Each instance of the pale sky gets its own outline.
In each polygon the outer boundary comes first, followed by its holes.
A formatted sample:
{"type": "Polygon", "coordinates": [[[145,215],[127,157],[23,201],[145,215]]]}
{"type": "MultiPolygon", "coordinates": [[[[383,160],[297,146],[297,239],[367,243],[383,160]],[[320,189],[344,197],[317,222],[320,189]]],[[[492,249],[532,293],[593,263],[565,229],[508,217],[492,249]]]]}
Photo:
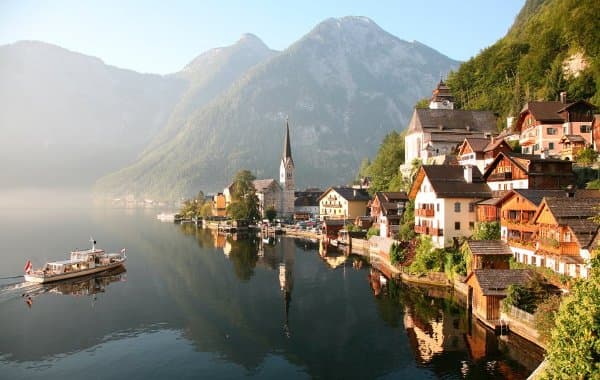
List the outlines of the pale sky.
{"type": "Polygon", "coordinates": [[[306,0],[302,1],[266,0],[251,1],[233,0],[164,1],[152,0],[0,0],[0,46],[22,40],[38,40],[55,44],[70,50],[98,57],[108,64],[141,72],[165,74],[178,71],[199,54],[209,49],[234,44],[243,33],[254,33],[272,49],[283,50],[299,39],[320,22],[330,17],[357,16],[369,17],[383,29],[399,38],[409,41],[417,40],[454,59],[467,60],[505,35],[523,5],[525,0],[497,0],[421,1],[391,0],[352,1],[306,0]]]}

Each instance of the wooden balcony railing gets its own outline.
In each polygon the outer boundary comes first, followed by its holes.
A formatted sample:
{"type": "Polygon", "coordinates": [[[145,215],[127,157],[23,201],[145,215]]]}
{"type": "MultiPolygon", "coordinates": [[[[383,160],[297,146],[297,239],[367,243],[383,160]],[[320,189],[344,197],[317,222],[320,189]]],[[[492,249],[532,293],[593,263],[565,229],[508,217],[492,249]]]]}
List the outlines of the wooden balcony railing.
{"type": "Polygon", "coordinates": [[[517,219],[518,220],[512,219],[502,218],[501,221],[501,225],[507,227],[512,230],[515,230],[531,232],[535,232],[538,230],[538,226],[534,224],[530,224],[526,222],[521,222],[517,219]]]}
{"type": "Polygon", "coordinates": [[[428,228],[427,226],[421,226],[415,225],[414,229],[416,233],[423,234],[427,234],[429,233],[428,228]]]}
{"type": "Polygon", "coordinates": [[[578,244],[574,242],[558,242],[558,244],[550,244],[547,240],[541,239],[538,246],[540,250],[553,254],[564,255],[579,255],[580,253],[578,244]]]}
{"type": "Polygon", "coordinates": [[[429,234],[432,236],[443,236],[443,229],[439,228],[429,228],[429,234]]]}
{"type": "Polygon", "coordinates": [[[512,179],[512,173],[510,172],[504,172],[502,173],[497,173],[491,174],[488,178],[488,180],[508,180],[512,179]]]}
{"type": "Polygon", "coordinates": [[[427,217],[432,217],[436,214],[435,213],[434,209],[428,209],[420,208],[415,210],[415,214],[416,216],[427,217]]]}

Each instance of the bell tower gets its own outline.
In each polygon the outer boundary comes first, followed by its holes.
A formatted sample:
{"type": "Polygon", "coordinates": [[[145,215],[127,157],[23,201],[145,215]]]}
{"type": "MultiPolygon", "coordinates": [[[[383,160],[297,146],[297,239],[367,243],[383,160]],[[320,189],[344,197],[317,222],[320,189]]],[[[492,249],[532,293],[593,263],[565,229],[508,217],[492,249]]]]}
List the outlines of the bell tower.
{"type": "Polygon", "coordinates": [[[283,190],[282,208],[284,215],[292,215],[294,211],[294,202],[295,180],[294,176],[295,166],[292,157],[288,122],[286,119],[286,126],[282,159],[280,165],[280,180],[283,190]]]}

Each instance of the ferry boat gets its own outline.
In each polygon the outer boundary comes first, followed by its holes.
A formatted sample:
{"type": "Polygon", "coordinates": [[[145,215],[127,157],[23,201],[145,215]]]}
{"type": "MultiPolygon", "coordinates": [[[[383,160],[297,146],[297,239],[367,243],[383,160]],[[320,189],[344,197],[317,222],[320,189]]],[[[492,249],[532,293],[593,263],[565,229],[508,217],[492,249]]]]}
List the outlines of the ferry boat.
{"type": "Polygon", "coordinates": [[[108,270],[122,266],[126,260],[126,249],[122,249],[119,253],[107,253],[102,249],[96,248],[96,241],[91,238],[92,248],[87,250],[76,250],[71,252],[69,260],[49,262],[45,264],[42,268],[34,270],[29,260],[25,267],[25,281],[37,283],[45,283],[73,278],[83,276],[108,270]]]}

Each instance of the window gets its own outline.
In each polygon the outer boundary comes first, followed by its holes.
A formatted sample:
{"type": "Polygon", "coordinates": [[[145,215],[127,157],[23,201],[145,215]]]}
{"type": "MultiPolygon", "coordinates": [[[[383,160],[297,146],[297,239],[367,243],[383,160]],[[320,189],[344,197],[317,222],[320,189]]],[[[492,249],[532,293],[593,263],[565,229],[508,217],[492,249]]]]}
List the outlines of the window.
{"type": "Polygon", "coordinates": [[[460,212],[461,210],[461,206],[460,202],[455,202],[454,205],[454,211],[456,212],[460,212]]]}
{"type": "Polygon", "coordinates": [[[557,129],[552,127],[550,127],[546,129],[547,134],[550,135],[556,135],[557,133],[557,129]]]}
{"type": "Polygon", "coordinates": [[[532,153],[533,153],[538,150],[539,150],[539,146],[538,144],[534,144],[532,153]]]}
{"type": "Polygon", "coordinates": [[[552,142],[551,141],[548,145],[548,149],[553,150],[554,148],[554,143],[552,142]]]}
{"type": "Polygon", "coordinates": [[[469,212],[474,212],[475,210],[475,204],[473,203],[469,203],[469,212]]]}
{"type": "Polygon", "coordinates": [[[591,125],[581,125],[580,128],[580,133],[590,133],[591,131],[591,125]]]}
{"type": "Polygon", "coordinates": [[[474,229],[474,222],[469,222],[469,230],[473,231],[474,229]]]}
{"type": "Polygon", "coordinates": [[[460,222],[455,222],[454,225],[454,229],[456,230],[460,230],[460,222]]]}
{"type": "Polygon", "coordinates": [[[439,212],[440,210],[440,205],[438,202],[436,205],[436,211],[439,212]]]}

